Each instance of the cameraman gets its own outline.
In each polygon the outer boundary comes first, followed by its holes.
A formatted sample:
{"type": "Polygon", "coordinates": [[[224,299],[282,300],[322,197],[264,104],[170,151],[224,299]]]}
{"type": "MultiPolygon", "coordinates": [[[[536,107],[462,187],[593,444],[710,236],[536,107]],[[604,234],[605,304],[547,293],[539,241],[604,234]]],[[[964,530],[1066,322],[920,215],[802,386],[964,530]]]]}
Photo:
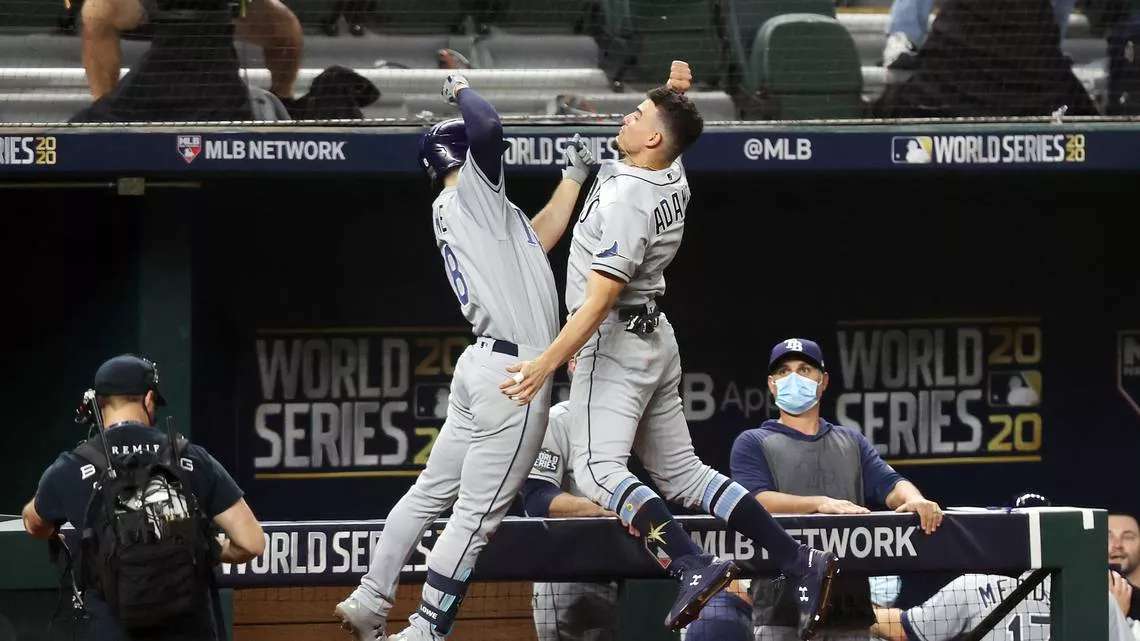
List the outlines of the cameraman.
{"type": "MultiPolygon", "coordinates": [[[[87,442],[98,442],[100,452],[108,452],[118,474],[128,477],[125,461],[139,459],[134,455],[160,452],[170,439],[155,429],[157,407],[166,404],[158,388],[157,370],[152,362],[129,354],[107,360],[95,373],[94,400],[101,414],[103,430],[87,442]]],[[[202,517],[211,521],[227,534],[220,548],[220,560],[240,564],[264,553],[264,532],[231,476],[204,448],[187,444],[176,463],[185,473],[194,501],[177,503],[183,508],[196,502],[202,517]]],[[[73,452],[62,452],[42,476],[35,496],[23,509],[23,521],[26,531],[37,539],[51,539],[63,523],[70,522],[79,535],[93,528],[91,515],[98,511],[97,501],[88,501],[101,490],[94,485],[114,483],[113,477],[101,477],[96,466],[73,452]]],[[[211,618],[209,607],[197,607],[184,615],[138,627],[128,627],[97,588],[80,585],[87,614],[83,629],[83,639],[99,641],[145,639],[215,641],[217,621],[211,618]]],[[[81,582],[86,584],[92,573],[108,572],[88,558],[90,568],[84,566],[81,547],[72,545],[71,561],[81,582]]],[[[211,584],[193,589],[196,603],[209,604],[211,584]]],[[[146,580],[162,581],[161,576],[132,577],[138,584],[136,592],[147,592],[146,580]]],[[[180,490],[179,485],[166,485],[160,501],[180,490]]],[[[145,618],[146,612],[127,611],[124,603],[118,614],[145,618]]],[[[143,506],[149,508],[154,482],[147,484],[143,506]]],[[[192,569],[164,567],[163,571],[171,575],[192,569]]],[[[177,522],[179,515],[166,512],[161,516],[177,522]]],[[[169,557],[155,559],[155,565],[170,561],[169,557]]]]}
{"type": "Polygon", "coordinates": [[[253,120],[248,84],[240,76],[241,65],[233,44],[234,38],[261,48],[270,77],[270,92],[286,103],[291,99],[302,56],[303,44],[301,26],[295,14],[279,0],[85,0],[82,9],[82,55],[87,81],[95,102],[72,118],[72,122],[124,122],[253,120]],[[151,46],[121,80],[121,34],[144,26],[151,36],[151,46]]]}

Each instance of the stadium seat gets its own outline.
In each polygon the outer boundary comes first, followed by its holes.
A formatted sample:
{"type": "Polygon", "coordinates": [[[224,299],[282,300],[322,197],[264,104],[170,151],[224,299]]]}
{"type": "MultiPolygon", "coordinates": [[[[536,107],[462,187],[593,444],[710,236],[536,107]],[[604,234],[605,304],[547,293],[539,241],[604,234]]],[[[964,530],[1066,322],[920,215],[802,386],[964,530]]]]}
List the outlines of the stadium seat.
{"type": "Polygon", "coordinates": [[[756,36],[746,67],[742,85],[756,88],[754,92],[741,97],[740,104],[743,119],[833,119],[856,118],[866,115],[862,94],[862,70],[851,34],[834,18],[817,14],[792,13],[776,16],[765,21],[756,36]]]}
{"type": "Polygon", "coordinates": [[[780,15],[793,13],[802,14],[818,14],[831,17],[836,16],[832,0],[721,0],[722,26],[728,51],[728,82],[730,90],[742,89],[747,92],[755,92],[759,87],[746,85],[748,77],[753,76],[748,67],[757,35],[764,24],[770,19],[780,15]]]}
{"type": "Polygon", "coordinates": [[[369,29],[380,33],[431,34],[454,34],[463,33],[466,29],[465,20],[466,16],[459,0],[373,0],[367,12],[369,18],[367,25],[369,29]]]}
{"type": "Polygon", "coordinates": [[[470,58],[473,65],[479,68],[509,69],[532,68],[564,69],[569,68],[597,68],[599,56],[598,46],[588,29],[587,22],[591,17],[590,6],[596,4],[594,0],[475,0],[473,14],[477,36],[470,58]]]}
{"type": "Polygon", "coordinates": [[[666,80],[671,60],[684,59],[692,66],[695,84],[699,88],[712,88],[721,85],[722,69],[722,47],[716,31],[711,0],[601,0],[603,33],[600,38],[602,50],[602,67],[613,81],[639,84],[660,85],[666,80]]]}

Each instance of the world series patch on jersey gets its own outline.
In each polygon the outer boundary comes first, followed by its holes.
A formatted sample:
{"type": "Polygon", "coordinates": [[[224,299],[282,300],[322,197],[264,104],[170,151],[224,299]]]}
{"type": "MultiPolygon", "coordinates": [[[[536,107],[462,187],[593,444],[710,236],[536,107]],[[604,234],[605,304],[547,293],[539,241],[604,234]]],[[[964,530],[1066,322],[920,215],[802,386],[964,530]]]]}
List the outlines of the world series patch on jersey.
{"type": "Polygon", "coordinates": [[[540,450],[533,466],[536,471],[557,472],[561,462],[561,457],[548,449],[544,448],[540,450]]]}

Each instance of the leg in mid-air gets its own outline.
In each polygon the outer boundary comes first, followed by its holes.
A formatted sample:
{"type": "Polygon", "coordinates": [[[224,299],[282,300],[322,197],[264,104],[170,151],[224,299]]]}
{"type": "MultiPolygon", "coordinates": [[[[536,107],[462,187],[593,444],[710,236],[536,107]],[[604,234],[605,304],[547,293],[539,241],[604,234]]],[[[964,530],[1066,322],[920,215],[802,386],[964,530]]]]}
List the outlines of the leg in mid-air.
{"type": "MultiPolygon", "coordinates": [[[[392,641],[423,641],[440,639],[449,633],[462,602],[478,556],[503,519],[526,479],[542,444],[549,408],[550,384],[529,405],[521,407],[497,391],[504,369],[516,357],[494,352],[488,347],[474,347],[472,365],[465,373],[473,399],[474,421],[458,480],[458,495],[447,523],[427,558],[427,576],[419,606],[404,631],[392,637],[392,641]]],[[[526,348],[517,347],[521,354],[526,348]]]]}
{"type": "Polygon", "coordinates": [[[599,328],[596,338],[589,341],[578,355],[570,402],[573,440],[575,478],[585,495],[601,506],[618,514],[624,524],[636,530],[650,555],[681,585],[678,601],[665,620],[666,626],[676,631],[698,617],[701,608],[714,594],[725,587],[740,572],[735,564],[705,555],[670,513],[664,501],[628,470],[628,460],[638,428],[658,386],[658,340],[653,336],[641,337],[628,332],[620,323],[606,323],[599,328]],[[645,367],[631,367],[630,363],[644,363],[645,367]]]}
{"type": "MultiPolygon", "coordinates": [[[[459,494],[461,469],[469,447],[473,425],[468,407],[470,401],[458,375],[452,383],[446,420],[433,447],[424,470],[413,485],[389,512],[383,531],[372,554],[369,569],[356,590],[335,608],[335,615],[341,620],[343,628],[350,630],[358,641],[372,641],[385,638],[386,620],[394,604],[400,573],[422,538],[424,530],[456,501],[459,494]]],[[[460,374],[465,368],[457,363],[456,372],[460,374]]],[[[468,357],[466,353],[458,360],[462,364],[468,357]]]]}
{"type": "MultiPolygon", "coordinates": [[[[696,456],[679,393],[679,386],[682,374],[680,359],[673,328],[663,317],[654,335],[672,348],[661,349],[666,375],[651,399],[633,448],[667,499],[689,508],[700,509],[719,518],[732,528],[767,549],[782,571],[795,579],[801,638],[811,638],[815,626],[828,610],[831,581],[838,571],[838,559],[834,554],[813,549],[794,540],[767,511],[743,486],[705,464],[696,456]]],[[[686,597],[683,589],[676,608],[689,606],[681,601],[686,597]]],[[[697,573],[706,572],[699,567],[691,571],[697,573]]]]}

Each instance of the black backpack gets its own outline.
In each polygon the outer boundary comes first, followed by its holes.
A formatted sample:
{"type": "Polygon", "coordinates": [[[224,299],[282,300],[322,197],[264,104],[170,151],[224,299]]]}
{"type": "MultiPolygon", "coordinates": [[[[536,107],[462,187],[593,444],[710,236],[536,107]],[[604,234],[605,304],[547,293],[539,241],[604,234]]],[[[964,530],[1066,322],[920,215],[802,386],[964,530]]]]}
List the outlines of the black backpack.
{"type": "Polygon", "coordinates": [[[96,590],[124,629],[154,626],[210,607],[209,597],[216,594],[213,571],[220,547],[210,533],[210,524],[192,492],[187,472],[179,464],[189,442],[181,435],[163,440],[157,451],[140,451],[108,462],[106,445],[97,441],[103,436],[97,435],[74,449],[75,454],[95,467],[98,475],[87,508],[82,531],[80,580],[83,589],[96,590]]]}

